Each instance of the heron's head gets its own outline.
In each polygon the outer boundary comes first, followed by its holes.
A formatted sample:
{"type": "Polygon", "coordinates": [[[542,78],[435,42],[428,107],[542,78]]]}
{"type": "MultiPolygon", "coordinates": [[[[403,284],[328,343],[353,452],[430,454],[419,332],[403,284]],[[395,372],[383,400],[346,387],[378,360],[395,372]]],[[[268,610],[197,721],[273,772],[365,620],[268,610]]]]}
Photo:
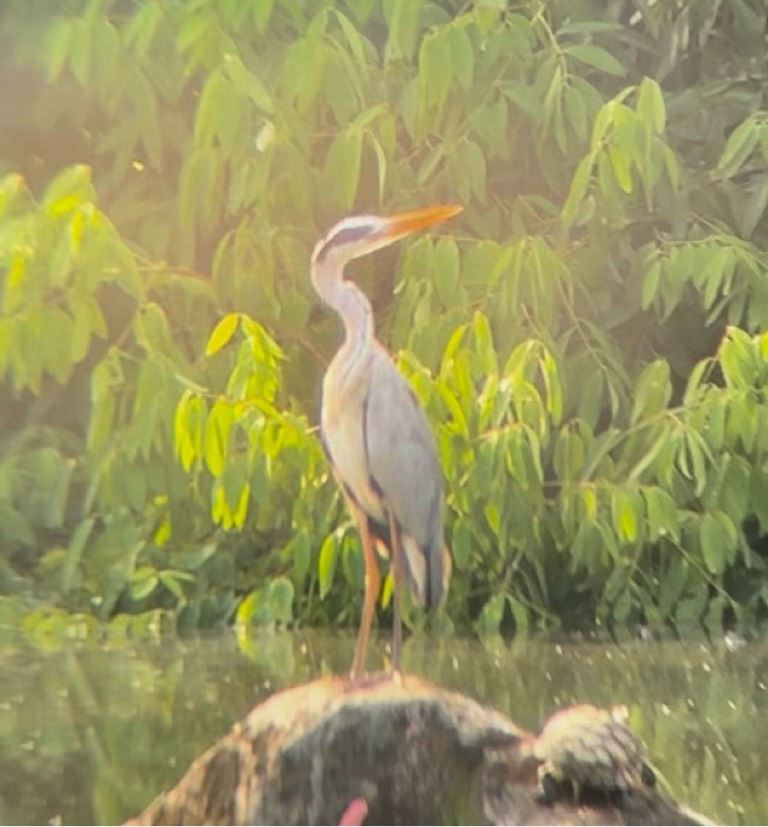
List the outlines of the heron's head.
{"type": "Polygon", "coordinates": [[[421,229],[450,218],[461,212],[463,208],[458,205],[437,205],[384,217],[369,215],[351,216],[340,221],[316,244],[312,256],[312,267],[313,271],[332,263],[339,269],[349,261],[377,250],[421,229]]]}

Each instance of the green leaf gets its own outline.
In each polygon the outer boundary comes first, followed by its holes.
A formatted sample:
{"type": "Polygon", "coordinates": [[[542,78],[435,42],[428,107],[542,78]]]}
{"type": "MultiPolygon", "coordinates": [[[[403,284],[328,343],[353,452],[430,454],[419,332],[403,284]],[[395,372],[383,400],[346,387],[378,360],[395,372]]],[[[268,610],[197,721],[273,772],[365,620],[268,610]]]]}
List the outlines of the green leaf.
{"type": "Polygon", "coordinates": [[[111,350],[94,367],[91,374],[91,413],[88,427],[87,444],[90,451],[98,451],[113,435],[113,428],[116,409],[116,400],[113,391],[113,382],[118,382],[117,372],[119,368],[119,357],[116,351],[111,350]]]}
{"type": "MultiPolygon", "coordinates": [[[[224,64],[224,68],[234,90],[243,98],[248,98],[263,114],[270,115],[274,113],[274,103],[271,95],[261,79],[255,74],[247,69],[240,58],[230,54],[226,54],[224,64]]],[[[219,121],[229,114],[236,120],[240,120],[243,116],[242,109],[243,102],[234,97],[227,102],[226,108],[219,108],[219,121]],[[231,111],[234,105],[236,111],[231,111]]],[[[221,124],[221,128],[226,128],[226,124],[221,124]]]]}
{"type": "Polygon", "coordinates": [[[658,605],[659,614],[663,619],[673,616],[673,610],[684,590],[689,576],[689,566],[687,560],[681,556],[676,556],[662,576],[659,590],[658,605]]]}
{"type": "Polygon", "coordinates": [[[588,19],[586,20],[567,20],[557,31],[558,38],[576,34],[580,35],[625,32],[624,26],[620,23],[598,20],[588,19]]]}
{"type": "Polygon", "coordinates": [[[658,258],[654,258],[650,265],[644,274],[641,295],[641,308],[646,311],[653,303],[658,293],[659,285],[662,271],[661,262],[658,258]]]}
{"type": "Polygon", "coordinates": [[[457,300],[457,290],[459,282],[459,253],[457,244],[452,238],[440,238],[435,245],[433,261],[434,285],[443,305],[447,310],[454,306],[457,300]]]}
{"type": "Polygon", "coordinates": [[[602,544],[602,539],[600,533],[592,518],[579,521],[578,527],[569,547],[569,554],[574,564],[581,565],[588,565],[594,554],[596,549],[600,548],[602,544]]]}
{"type": "Polygon", "coordinates": [[[137,339],[150,354],[154,355],[158,352],[167,352],[172,346],[173,338],[170,328],[168,317],[164,308],[157,303],[150,301],[143,306],[136,320],[135,330],[137,339]]]}
{"type": "Polygon", "coordinates": [[[478,310],[474,312],[472,322],[472,332],[474,337],[475,347],[475,351],[481,362],[482,369],[486,374],[491,375],[498,373],[498,354],[494,345],[493,334],[490,324],[486,315],[478,310]]]}
{"type": "Polygon", "coordinates": [[[193,396],[190,401],[187,416],[189,436],[193,459],[202,455],[205,427],[208,412],[206,403],[201,397],[193,396]]]}
{"type": "Polygon", "coordinates": [[[154,87],[145,74],[135,66],[131,87],[131,95],[133,99],[133,109],[136,114],[137,124],[140,141],[151,166],[157,170],[161,170],[163,158],[162,139],[158,111],[158,100],[154,87]]]}
{"type": "Polygon", "coordinates": [[[417,39],[418,21],[422,5],[421,0],[394,0],[384,7],[390,9],[388,20],[389,28],[389,34],[385,49],[385,63],[410,59],[414,51],[417,39]]]}
{"type": "Polygon", "coordinates": [[[486,181],[487,175],[485,155],[476,142],[466,139],[457,146],[457,156],[461,164],[462,177],[469,182],[470,190],[480,203],[486,203],[486,181]]]}
{"type": "Polygon", "coordinates": [[[475,627],[478,634],[482,636],[492,634],[497,634],[503,618],[504,611],[506,604],[506,596],[502,592],[494,595],[486,602],[481,611],[479,616],[475,622],[475,627]]]}
{"type": "Polygon", "coordinates": [[[75,164],[64,169],[52,180],[46,188],[42,205],[50,216],[57,216],[69,213],[77,206],[85,202],[93,201],[95,195],[92,184],[90,167],[84,164],[75,164]]]}
{"type": "Polygon", "coordinates": [[[226,202],[223,196],[223,173],[220,148],[207,146],[193,149],[188,158],[184,161],[179,177],[179,189],[177,199],[177,207],[180,224],[191,230],[197,224],[204,228],[218,225],[222,204],[226,202]]]}
{"type": "Polygon", "coordinates": [[[561,220],[567,225],[575,224],[590,184],[594,162],[594,156],[590,154],[582,159],[576,167],[566,199],[561,212],[561,220]]]}
{"type": "Polygon", "coordinates": [[[672,389],[669,365],[667,359],[656,359],[645,367],[638,378],[634,390],[634,398],[630,421],[633,425],[642,420],[649,419],[665,409],[672,395],[672,389]]]}
{"type": "Polygon", "coordinates": [[[680,172],[678,161],[674,151],[667,144],[662,143],[659,148],[663,158],[665,167],[670,184],[673,190],[677,191],[679,182],[680,172]]]}
{"type": "Polygon", "coordinates": [[[758,521],[761,533],[764,534],[768,533],[768,471],[761,469],[753,469],[750,482],[750,494],[749,505],[758,521]]]}
{"type": "MultiPolygon", "coordinates": [[[[582,500],[587,520],[592,521],[596,519],[598,511],[598,502],[594,486],[585,484],[582,488],[582,500]]],[[[579,463],[578,458],[575,462],[573,459],[571,461],[573,465],[579,467],[584,464],[582,459],[579,463]]]]}
{"type": "Polygon", "coordinates": [[[706,391],[708,377],[712,370],[713,364],[713,358],[709,357],[699,361],[690,372],[688,376],[685,392],[683,398],[683,406],[688,407],[694,405],[697,399],[701,398],[703,392],[706,391]]]}
{"type": "Polygon", "coordinates": [[[626,74],[625,68],[612,54],[598,46],[586,44],[575,44],[562,49],[564,53],[577,60],[590,66],[613,76],[622,77],[626,74]]]}
{"type": "MultiPolygon", "coordinates": [[[[346,0],[346,4],[359,23],[364,23],[368,20],[372,13],[376,0],[346,0]]],[[[375,5],[378,9],[378,4],[375,5]]]]}
{"type": "Polygon", "coordinates": [[[311,539],[307,529],[302,529],[295,533],[289,545],[290,555],[295,576],[300,583],[309,573],[311,557],[311,539]]]}
{"type": "Polygon", "coordinates": [[[724,513],[730,518],[731,522],[737,525],[741,524],[746,517],[751,514],[750,505],[750,488],[751,464],[739,457],[729,456],[725,466],[725,471],[719,503],[724,513]]]}
{"type": "MultiPolygon", "coordinates": [[[[555,443],[554,458],[554,466],[558,479],[562,481],[569,481],[577,479],[583,470],[585,457],[584,444],[579,434],[573,430],[566,428],[559,433],[555,443]]],[[[594,501],[594,491],[590,488],[583,491],[583,496],[587,499],[591,494],[592,506],[587,512],[597,510],[594,501]]],[[[594,512],[589,516],[594,517],[594,512]]]]}
{"type": "Polygon", "coordinates": [[[69,65],[80,86],[86,86],[90,78],[93,53],[92,47],[93,27],[91,18],[79,17],[73,21],[73,29],[69,57],[69,65]]]}
{"type": "Polygon", "coordinates": [[[45,352],[45,364],[46,368],[60,384],[65,384],[69,379],[76,364],[72,354],[73,321],[66,312],[57,307],[51,307],[44,315],[44,320],[46,335],[43,341],[43,348],[45,352]]]}
{"type": "Polygon", "coordinates": [[[215,402],[208,418],[205,429],[204,452],[205,460],[210,473],[216,477],[220,476],[224,469],[224,462],[227,450],[230,429],[234,419],[232,407],[228,402],[220,399],[215,402]]]}
{"type": "Polygon", "coordinates": [[[183,571],[168,570],[158,571],[158,578],[161,585],[165,588],[179,601],[184,600],[184,592],[180,581],[194,582],[194,577],[188,573],[183,571]]]}
{"type": "Polygon", "coordinates": [[[58,80],[71,49],[74,35],[75,20],[68,16],[57,16],[54,22],[48,28],[44,45],[41,49],[41,55],[45,58],[47,66],[47,80],[49,84],[58,80]]]}
{"type": "Polygon", "coordinates": [[[235,528],[241,529],[244,525],[247,516],[251,490],[250,484],[246,479],[242,484],[238,492],[236,501],[232,510],[232,521],[235,528]]]}
{"type": "Polygon", "coordinates": [[[633,189],[633,182],[631,172],[632,156],[630,150],[623,145],[612,143],[608,148],[608,154],[614,174],[619,185],[625,193],[630,194],[633,189]]]}
{"type": "Polygon", "coordinates": [[[758,143],[760,136],[759,126],[754,117],[750,116],[746,119],[732,132],[727,141],[717,165],[716,171],[721,177],[728,178],[737,173],[758,143]]]}
{"type": "Polygon", "coordinates": [[[67,548],[62,574],[61,588],[64,593],[68,592],[74,584],[76,572],[86,545],[95,524],[95,516],[90,516],[79,523],[72,536],[67,548]]]}
{"type": "Polygon", "coordinates": [[[148,597],[154,592],[160,581],[155,569],[150,567],[142,567],[135,572],[129,585],[129,591],[133,599],[137,601],[141,601],[148,597]]]}
{"type": "Polygon", "coordinates": [[[693,481],[695,495],[700,497],[707,483],[707,467],[705,458],[708,448],[702,435],[691,429],[685,432],[685,438],[683,442],[683,449],[678,458],[678,464],[683,474],[693,481]],[[693,469],[689,468],[687,460],[686,451],[690,458],[693,469]]]}
{"type": "Polygon", "coordinates": [[[122,30],[126,45],[132,45],[136,54],[143,59],[147,56],[158,29],[165,18],[165,10],[160,0],[145,0],[130,17],[125,24],[122,30]]]}
{"type": "Polygon", "coordinates": [[[740,441],[744,451],[749,453],[753,450],[758,424],[754,400],[748,396],[741,400],[739,404],[732,405],[728,411],[726,430],[726,435],[729,445],[740,441]]]}
{"type": "MultiPolygon", "coordinates": [[[[107,338],[108,334],[108,329],[106,320],[98,302],[94,295],[86,294],[78,298],[77,305],[86,316],[88,318],[93,334],[101,338],[107,338]]],[[[79,318],[77,306],[74,311],[75,319],[79,318]]]]}
{"type": "Polygon", "coordinates": [[[441,376],[448,374],[454,362],[455,357],[459,354],[460,348],[469,329],[469,323],[462,323],[455,328],[450,335],[447,341],[442,355],[441,376]]]}
{"type": "Polygon", "coordinates": [[[729,543],[729,534],[721,521],[714,514],[708,513],[703,515],[699,523],[699,536],[704,563],[711,574],[721,574],[725,569],[730,552],[729,543]]]}
{"type": "Polygon", "coordinates": [[[643,518],[643,504],[639,493],[622,489],[616,489],[612,495],[612,511],[614,528],[618,536],[626,542],[633,543],[638,537],[639,525],[643,518]]]}
{"type": "Polygon", "coordinates": [[[440,117],[451,85],[452,72],[451,29],[437,29],[428,33],[422,40],[419,52],[419,87],[422,110],[435,110],[437,121],[440,117]]]}
{"type": "Polygon", "coordinates": [[[472,534],[470,523],[465,519],[461,519],[455,524],[452,536],[451,547],[453,565],[457,571],[467,571],[471,568],[472,554],[472,534]]]}
{"type": "Polygon", "coordinates": [[[679,601],[675,614],[675,620],[678,626],[685,628],[687,626],[698,626],[705,608],[709,599],[709,591],[707,582],[703,578],[699,578],[692,583],[689,582],[689,586],[686,592],[686,597],[679,601]]]}
{"type": "Polygon", "coordinates": [[[347,129],[333,141],[326,157],[325,170],[325,179],[328,191],[342,208],[346,210],[351,209],[355,201],[360,179],[363,131],[357,130],[351,130],[347,129]]]}
{"type": "Polygon", "coordinates": [[[507,595],[507,605],[513,616],[515,623],[515,639],[519,640],[521,636],[525,636],[529,633],[530,619],[530,613],[528,607],[522,602],[511,595],[507,595]]]}
{"type": "Polygon", "coordinates": [[[327,535],[322,543],[318,557],[318,580],[319,584],[320,598],[324,599],[330,591],[338,561],[341,538],[339,528],[332,533],[327,535]]]}
{"type": "Polygon", "coordinates": [[[279,576],[270,581],[268,588],[269,600],[273,618],[276,622],[289,623],[293,618],[294,585],[287,577],[279,576]]]}
{"type": "Polygon", "coordinates": [[[215,71],[209,74],[202,88],[197,106],[194,128],[194,136],[197,143],[208,143],[218,134],[219,118],[221,110],[220,100],[231,92],[231,86],[229,82],[220,71],[215,71]]]}
{"type": "Polygon", "coordinates": [[[366,67],[366,59],[363,39],[360,33],[351,21],[342,13],[337,8],[335,12],[337,20],[346,40],[349,50],[352,54],[359,69],[363,71],[366,67]]]}
{"type": "Polygon", "coordinates": [[[547,412],[553,424],[558,425],[562,419],[563,407],[562,388],[556,362],[551,353],[547,349],[540,357],[540,364],[542,377],[545,385],[547,406],[547,412]]]}
{"type": "Polygon", "coordinates": [[[464,27],[454,26],[451,31],[450,47],[453,73],[462,88],[467,91],[471,88],[473,79],[474,61],[474,52],[471,41],[464,27]]]}
{"type": "Polygon", "coordinates": [[[225,494],[224,488],[220,477],[216,477],[211,489],[211,518],[213,522],[219,524],[226,530],[230,529],[233,524],[231,510],[225,494]]]}
{"type": "Polygon", "coordinates": [[[565,111],[571,127],[578,138],[583,141],[588,137],[588,120],[586,103],[580,90],[572,84],[565,86],[564,97],[565,111]]]}
{"type": "Polygon", "coordinates": [[[646,504],[646,516],[649,537],[653,542],[670,536],[677,543],[680,539],[680,523],[676,504],[668,492],[662,488],[655,486],[642,488],[646,504]]]}
{"type": "Polygon", "coordinates": [[[274,4],[274,0],[259,0],[259,2],[253,4],[251,7],[254,23],[257,31],[262,35],[265,31],[271,16],[274,4]]]}
{"type": "Polygon", "coordinates": [[[390,569],[384,578],[381,591],[379,603],[383,609],[387,609],[390,605],[394,589],[394,581],[392,571],[390,569]]]}
{"type": "Polygon", "coordinates": [[[653,78],[645,77],[640,84],[637,102],[637,112],[652,129],[655,134],[661,134],[665,129],[666,113],[664,99],[660,86],[653,78]]]}
{"type": "Polygon", "coordinates": [[[430,149],[425,155],[419,167],[417,175],[417,183],[421,185],[425,184],[435,173],[439,166],[445,160],[445,145],[441,142],[430,149]]]}
{"type": "Polygon", "coordinates": [[[729,327],[720,347],[719,359],[727,385],[735,389],[744,389],[754,386],[757,373],[752,342],[747,333],[735,327],[729,327]]]}
{"type": "Polygon", "coordinates": [[[229,313],[222,318],[216,325],[210,335],[205,348],[205,355],[209,356],[215,353],[225,346],[230,340],[239,324],[240,314],[236,313],[229,313]]]}
{"type": "MultiPolygon", "coordinates": [[[[541,109],[543,116],[543,122],[549,128],[557,116],[561,116],[561,108],[562,96],[565,85],[564,72],[563,66],[552,58],[544,61],[541,65],[539,73],[542,82],[548,78],[544,95],[541,104],[541,109]]],[[[555,121],[555,133],[558,138],[557,120],[555,121]]],[[[558,140],[559,148],[564,149],[558,140]]]]}
{"type": "Polygon", "coordinates": [[[383,201],[385,190],[387,174],[387,157],[378,139],[370,132],[366,131],[365,135],[375,153],[377,162],[378,198],[379,203],[383,201]]]}
{"type": "Polygon", "coordinates": [[[647,469],[651,468],[654,472],[650,476],[667,480],[670,457],[674,444],[670,437],[669,428],[662,426],[654,429],[657,433],[656,437],[644,451],[640,457],[631,468],[627,478],[629,482],[636,483],[642,480],[647,469]],[[655,462],[661,457],[660,463],[655,462]]]}
{"type": "MultiPolygon", "coordinates": [[[[483,513],[490,528],[493,534],[498,537],[501,523],[501,514],[498,505],[493,501],[488,501],[483,508],[483,513]]],[[[491,461],[487,458],[480,460],[486,471],[491,471],[491,461]]]]}

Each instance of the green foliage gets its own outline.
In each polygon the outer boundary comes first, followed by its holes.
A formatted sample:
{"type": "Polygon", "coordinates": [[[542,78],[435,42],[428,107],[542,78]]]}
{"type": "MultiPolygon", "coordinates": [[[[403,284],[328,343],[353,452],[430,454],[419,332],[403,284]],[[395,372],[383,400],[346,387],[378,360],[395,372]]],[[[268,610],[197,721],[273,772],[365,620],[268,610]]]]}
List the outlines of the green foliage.
{"type": "Polygon", "coordinates": [[[232,618],[243,624],[350,621],[361,601],[359,548],[314,433],[320,373],[338,340],[337,321],[318,309],[305,273],[312,241],[335,219],[351,211],[389,211],[442,200],[464,204],[460,222],[358,264],[354,272],[374,302],[380,337],[391,346],[433,420],[448,488],[447,536],[456,562],[447,615],[463,629],[602,624],[753,625],[766,610],[766,391],[768,144],[764,10],[758,0],[522,4],[371,0],[324,3],[149,0],[140,4],[82,0],[51,10],[14,0],[0,14],[6,84],[3,111],[11,112],[0,149],[0,394],[0,591],[22,591],[106,618],[120,612],[165,611],[184,629],[232,618]]]}

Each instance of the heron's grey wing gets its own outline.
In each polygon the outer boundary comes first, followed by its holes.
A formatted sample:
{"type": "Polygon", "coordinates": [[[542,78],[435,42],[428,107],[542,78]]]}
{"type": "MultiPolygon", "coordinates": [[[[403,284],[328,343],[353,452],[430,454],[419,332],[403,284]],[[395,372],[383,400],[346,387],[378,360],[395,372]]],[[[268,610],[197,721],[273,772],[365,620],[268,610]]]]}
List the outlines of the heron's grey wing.
{"type": "Polygon", "coordinates": [[[425,416],[410,387],[383,350],[376,349],[372,362],[364,409],[364,434],[371,479],[386,505],[392,512],[403,533],[416,542],[429,570],[430,589],[438,597],[442,588],[442,575],[439,570],[443,544],[442,521],[442,474],[436,451],[434,439],[425,416]],[[437,575],[439,582],[432,582],[437,575]]]}

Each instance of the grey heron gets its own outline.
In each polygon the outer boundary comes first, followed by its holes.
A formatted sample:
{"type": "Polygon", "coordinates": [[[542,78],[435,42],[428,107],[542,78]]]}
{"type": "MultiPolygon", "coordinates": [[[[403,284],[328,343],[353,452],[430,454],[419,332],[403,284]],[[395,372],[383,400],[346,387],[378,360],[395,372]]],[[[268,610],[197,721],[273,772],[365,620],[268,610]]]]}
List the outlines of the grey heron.
{"type": "Polygon", "coordinates": [[[369,215],[353,216],[339,221],[315,247],[311,260],[311,279],[318,296],[341,317],[345,338],[324,376],[321,420],[322,440],[332,468],[360,535],[365,565],[365,596],[351,673],[354,679],[363,674],[369,631],[381,580],[375,553],[376,545],[388,550],[394,582],[394,625],[392,651],[392,671],[399,671],[402,633],[399,600],[404,577],[415,600],[429,610],[439,604],[447,592],[451,571],[451,559],[443,538],[443,480],[433,435],[413,391],[375,335],[371,304],[363,292],[343,275],[345,266],[352,260],[382,248],[418,230],[453,217],[463,209],[457,205],[438,205],[385,217],[369,215]]]}

